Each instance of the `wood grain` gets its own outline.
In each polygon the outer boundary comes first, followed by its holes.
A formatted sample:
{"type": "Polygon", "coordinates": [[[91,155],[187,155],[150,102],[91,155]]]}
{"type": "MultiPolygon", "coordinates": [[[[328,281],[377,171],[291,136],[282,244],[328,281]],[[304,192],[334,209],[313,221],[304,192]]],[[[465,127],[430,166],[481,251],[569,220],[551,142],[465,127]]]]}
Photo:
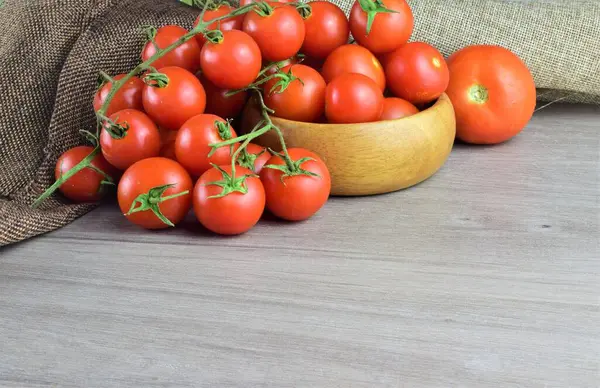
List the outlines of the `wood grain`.
{"type": "Polygon", "coordinates": [[[494,147],[455,146],[446,165],[434,177],[410,189],[380,196],[332,199],[311,221],[291,224],[266,219],[245,236],[219,239],[202,230],[191,218],[180,228],[163,232],[145,232],[126,222],[111,203],[56,232],[0,250],[0,387],[417,387],[599,387],[600,377],[600,202],[600,108],[585,106],[558,106],[537,112],[531,124],[513,141],[494,147]]]}

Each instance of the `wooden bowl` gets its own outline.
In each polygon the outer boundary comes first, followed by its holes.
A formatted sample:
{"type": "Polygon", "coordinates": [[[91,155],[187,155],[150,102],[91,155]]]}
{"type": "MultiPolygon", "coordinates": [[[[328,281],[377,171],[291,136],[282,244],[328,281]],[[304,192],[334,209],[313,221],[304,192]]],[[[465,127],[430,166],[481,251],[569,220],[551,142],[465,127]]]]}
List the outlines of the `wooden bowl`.
{"type": "MultiPolygon", "coordinates": [[[[432,106],[412,116],[400,119],[367,123],[349,124],[323,124],[299,122],[273,117],[271,121],[282,130],[287,147],[300,147],[308,149],[319,155],[325,162],[331,174],[332,186],[331,194],[338,196],[354,196],[386,193],[410,187],[427,179],[442,167],[450,153],[455,139],[455,117],[453,107],[447,95],[443,94],[432,106]]],[[[242,133],[246,133],[252,129],[261,118],[255,102],[251,100],[247,105],[242,116],[242,133]]],[[[254,140],[254,142],[277,151],[281,150],[279,139],[273,130],[254,140]]]]}

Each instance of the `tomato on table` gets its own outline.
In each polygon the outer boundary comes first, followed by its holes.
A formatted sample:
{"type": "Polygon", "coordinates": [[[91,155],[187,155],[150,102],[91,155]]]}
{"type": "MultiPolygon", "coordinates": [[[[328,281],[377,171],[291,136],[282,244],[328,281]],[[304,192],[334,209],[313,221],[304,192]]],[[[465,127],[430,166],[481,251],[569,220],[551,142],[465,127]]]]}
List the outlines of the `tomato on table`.
{"type": "Polygon", "coordinates": [[[477,45],[464,48],[451,55],[448,59],[450,79],[447,93],[454,107],[457,123],[457,137],[467,143],[482,144],[494,144],[506,141],[521,132],[533,115],[536,104],[536,87],[531,73],[524,62],[516,55],[507,49],[499,46],[485,45],[477,45]]]}
{"type": "Polygon", "coordinates": [[[382,66],[377,58],[366,48],[353,44],[346,44],[335,49],[326,59],[322,69],[322,74],[326,82],[329,83],[335,78],[342,74],[353,73],[357,73],[362,74],[372,79],[379,87],[382,92],[386,89],[386,77],[382,66]]]}
{"type": "Polygon", "coordinates": [[[308,7],[302,8],[299,10],[304,20],[305,30],[305,38],[301,48],[301,52],[311,58],[324,60],[335,49],[343,45],[347,44],[350,31],[348,21],[343,11],[336,5],[328,1],[312,1],[307,3],[308,7]]]}
{"type": "MultiPolygon", "coordinates": [[[[201,47],[195,39],[190,39],[165,55],[152,63],[153,68],[158,68],[170,66],[174,66],[181,67],[193,73],[195,73],[200,67],[200,51],[201,47]]],[[[154,41],[159,48],[163,49],[174,43],[188,32],[185,28],[175,25],[167,25],[157,29],[154,41]]],[[[157,52],[156,48],[152,41],[148,41],[145,45],[142,52],[141,57],[143,61],[147,60],[157,52]]]]}
{"type": "Polygon", "coordinates": [[[371,122],[379,120],[383,109],[384,97],[382,92],[374,81],[370,78],[362,74],[354,73],[347,73],[339,76],[332,81],[327,85],[326,92],[325,114],[329,123],[352,123],[371,122]]]}
{"type": "Polygon", "coordinates": [[[241,151],[236,162],[241,166],[253,171],[254,173],[259,174],[266,162],[271,158],[271,154],[266,150],[266,148],[253,143],[249,143],[244,150],[241,151]]]}
{"type": "Polygon", "coordinates": [[[232,90],[219,88],[201,74],[198,77],[204,87],[206,94],[206,104],[205,113],[210,113],[225,118],[235,118],[240,115],[245,105],[248,98],[248,92],[244,91],[238,91],[234,94],[230,95],[227,94],[232,90]]]}
{"type": "MultiPolygon", "coordinates": [[[[243,21],[245,15],[241,15],[236,17],[230,17],[217,22],[213,22],[206,27],[207,30],[211,30],[220,29],[221,31],[236,30],[241,30],[243,21]]],[[[203,22],[209,21],[219,17],[222,17],[232,12],[235,9],[226,3],[221,3],[207,9],[202,19],[203,22]]],[[[206,39],[203,34],[197,34],[196,38],[200,48],[206,43],[206,39]]],[[[194,27],[197,27],[201,20],[199,14],[194,23],[194,27]]]]}
{"type": "Polygon", "coordinates": [[[379,120],[390,120],[397,119],[410,116],[415,114],[419,112],[418,108],[408,101],[399,98],[393,97],[389,97],[384,99],[382,112],[379,120]]]}
{"type": "MultiPolygon", "coordinates": [[[[139,77],[132,77],[115,93],[104,115],[109,116],[118,111],[130,108],[130,109],[143,110],[142,93],[145,84],[139,77]]],[[[112,82],[106,82],[99,88],[94,97],[93,104],[94,110],[97,112],[102,106],[106,100],[107,97],[113,84],[112,82]]],[[[114,82],[120,80],[127,75],[125,74],[120,74],[113,77],[114,82]]]]}

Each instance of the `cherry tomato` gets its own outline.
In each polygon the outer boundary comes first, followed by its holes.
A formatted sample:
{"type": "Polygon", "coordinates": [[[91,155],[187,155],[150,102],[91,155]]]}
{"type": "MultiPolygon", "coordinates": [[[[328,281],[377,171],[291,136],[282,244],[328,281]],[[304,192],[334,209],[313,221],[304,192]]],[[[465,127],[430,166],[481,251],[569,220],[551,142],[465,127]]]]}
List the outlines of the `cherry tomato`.
{"type": "Polygon", "coordinates": [[[168,80],[168,85],[164,87],[158,87],[146,85],[143,90],[143,101],[144,109],[151,118],[159,127],[172,130],[177,130],[185,121],[194,116],[204,112],[206,103],[206,94],[201,82],[197,79],[195,75],[184,69],[179,67],[165,67],[157,71],[167,76],[168,80]]]}
{"type": "Polygon", "coordinates": [[[161,138],[161,148],[159,153],[159,157],[160,156],[174,160],[176,160],[175,149],[175,141],[178,131],[159,129],[160,134],[161,138]]]}
{"type": "Polygon", "coordinates": [[[368,18],[368,14],[361,6],[361,1],[356,0],[352,8],[349,17],[350,30],[357,43],[366,48],[376,55],[386,53],[394,50],[404,44],[408,41],[412,33],[414,25],[414,18],[410,7],[405,0],[380,0],[384,7],[395,12],[378,12],[374,11],[378,8],[374,0],[361,0],[375,12],[370,31],[367,34],[368,18]]]}
{"type": "Polygon", "coordinates": [[[379,120],[390,120],[397,119],[410,116],[419,112],[419,111],[414,105],[407,101],[399,98],[389,97],[384,99],[383,107],[381,115],[379,120]]]}
{"type": "MultiPolygon", "coordinates": [[[[237,30],[241,30],[243,21],[245,15],[239,15],[241,16],[227,18],[220,21],[209,24],[206,28],[208,30],[220,29],[222,31],[226,31],[235,29],[237,30]]],[[[213,9],[207,9],[201,21],[209,21],[226,15],[232,12],[234,8],[227,4],[223,3],[217,5],[217,8],[213,9]]],[[[202,33],[195,36],[201,49],[206,42],[206,39],[202,33]]],[[[193,23],[195,28],[200,22],[200,14],[193,23]]]]}
{"type": "Polygon", "coordinates": [[[191,207],[193,183],[189,175],[181,165],[175,161],[161,157],[154,157],[141,160],[130,166],[124,173],[118,185],[118,201],[121,212],[126,215],[127,219],[137,225],[147,229],[162,229],[170,226],[164,222],[150,209],[128,214],[135,199],[140,195],[150,193],[152,189],[171,185],[160,195],[154,191],[152,200],[148,202],[156,201],[155,205],[163,216],[173,224],[179,223],[186,215],[191,207]],[[171,198],[164,197],[176,196],[171,198]]]}
{"type": "Polygon", "coordinates": [[[496,144],[506,141],[521,132],[533,115],[536,103],[536,87],[531,73],[523,61],[516,55],[503,47],[487,45],[475,45],[460,50],[450,56],[448,60],[450,79],[447,93],[454,107],[457,123],[457,137],[465,142],[479,144],[496,144]]]}
{"type": "Polygon", "coordinates": [[[211,164],[221,165],[230,164],[232,154],[237,148],[239,144],[232,147],[220,147],[211,157],[207,157],[211,149],[208,144],[216,143],[236,137],[236,133],[233,128],[227,125],[226,121],[220,117],[210,114],[202,114],[194,117],[185,122],[178,132],[175,142],[175,152],[178,162],[193,176],[200,176],[206,171],[211,168],[211,164]],[[216,125],[217,121],[222,125],[216,125]]]}
{"type": "Polygon", "coordinates": [[[325,59],[332,51],[341,46],[347,44],[349,36],[349,28],[348,21],[343,11],[336,5],[327,1],[312,1],[308,3],[311,10],[310,14],[301,10],[304,19],[305,29],[305,38],[301,50],[303,54],[316,59],[325,59]]]}
{"type": "Polygon", "coordinates": [[[126,109],[114,113],[110,118],[114,123],[128,129],[123,134],[115,133],[114,136],[123,136],[120,138],[114,138],[110,133],[106,124],[100,133],[100,142],[103,155],[109,163],[120,170],[124,170],[137,161],[150,157],[158,156],[160,151],[160,135],[156,126],[146,114],[140,111],[132,109],[126,109]]]}
{"type": "MultiPolygon", "coordinates": [[[[320,209],[327,202],[331,189],[331,179],[330,174],[325,164],[319,156],[305,149],[299,148],[289,148],[288,152],[292,161],[298,161],[303,158],[308,157],[313,159],[301,163],[300,168],[319,175],[317,177],[303,174],[284,177],[281,170],[265,167],[261,170],[260,175],[266,194],[266,206],[269,211],[278,217],[286,220],[297,221],[308,219],[320,209]]],[[[285,160],[276,154],[267,161],[267,165],[285,165],[285,160]]]]}
{"type": "Polygon", "coordinates": [[[330,123],[351,123],[370,122],[379,120],[383,107],[384,98],[383,94],[375,82],[367,76],[356,73],[347,73],[339,76],[327,85],[326,94],[325,115],[330,123]]]}
{"type": "Polygon", "coordinates": [[[238,157],[237,163],[243,167],[247,168],[251,170],[257,174],[259,174],[266,162],[271,158],[271,154],[263,147],[253,143],[249,143],[245,149],[246,152],[242,151],[238,157]]]}
{"type": "Polygon", "coordinates": [[[261,68],[262,59],[260,50],[258,45],[247,33],[237,30],[231,30],[222,32],[223,37],[219,42],[215,43],[209,41],[203,47],[201,53],[201,64],[202,72],[206,78],[219,88],[228,89],[239,89],[244,88],[251,84],[257,77],[261,68]]]}
{"type": "Polygon", "coordinates": [[[204,76],[200,75],[199,78],[204,87],[206,94],[206,104],[205,113],[210,113],[225,118],[234,118],[239,116],[245,105],[249,94],[245,91],[239,91],[232,95],[228,96],[227,94],[231,90],[218,88],[204,76]]]}
{"type": "Polygon", "coordinates": [[[326,84],[321,75],[315,70],[307,66],[300,64],[285,67],[280,71],[286,74],[291,70],[291,75],[299,78],[292,81],[283,92],[279,93],[276,85],[281,79],[277,77],[272,79],[264,84],[265,105],[274,110],[277,117],[298,121],[307,122],[314,122],[323,114],[325,106],[325,92],[326,84]]]}
{"type": "Polygon", "coordinates": [[[304,22],[302,18],[293,6],[282,5],[273,7],[270,14],[266,16],[260,15],[258,8],[246,14],[243,25],[243,30],[247,33],[255,40],[259,47],[263,58],[269,61],[281,61],[296,55],[300,49],[304,40],[305,34],[305,29],[304,22]]]}
{"type": "Polygon", "coordinates": [[[384,71],[379,61],[370,51],[363,47],[353,44],[348,44],[339,47],[332,52],[327,58],[322,69],[322,74],[326,82],[330,83],[333,79],[342,74],[351,73],[357,73],[362,74],[374,80],[382,92],[385,90],[386,82],[384,71]]]}
{"type": "MultiPolygon", "coordinates": [[[[64,196],[76,202],[92,202],[97,201],[102,198],[105,193],[101,182],[106,179],[105,176],[89,167],[86,167],[76,173],[62,184],[59,189],[64,196]]],[[[57,180],[93,152],[93,147],[87,146],[79,146],[70,149],[63,153],[58,159],[55,166],[55,179],[57,180]]],[[[92,166],[104,172],[115,179],[116,172],[112,166],[105,160],[101,153],[97,153],[91,162],[92,166]]]]}
{"type": "Polygon", "coordinates": [[[400,47],[388,57],[385,70],[388,86],[394,95],[415,104],[422,104],[430,102],[438,98],[447,88],[449,81],[449,71],[445,59],[437,49],[424,42],[411,42],[400,47]]]}
{"type": "MultiPolygon", "coordinates": [[[[181,67],[193,73],[195,73],[200,67],[200,51],[201,47],[195,39],[190,39],[151,64],[157,69],[162,67],[173,66],[181,67]]],[[[185,28],[175,25],[166,25],[158,29],[155,36],[155,43],[160,49],[164,49],[189,32],[185,28]]],[[[141,56],[143,61],[146,61],[156,53],[156,49],[153,43],[149,40],[144,47],[141,56]]]]}
{"type": "MultiPolygon", "coordinates": [[[[142,80],[136,77],[132,77],[116,92],[109,105],[105,113],[105,116],[109,116],[118,111],[130,108],[132,109],[143,110],[142,93],[145,84],[142,80]]],[[[112,86],[112,82],[107,82],[95,93],[93,104],[94,110],[97,111],[101,108],[107,97],[112,86]]],[[[117,81],[123,78],[126,74],[119,74],[112,78],[117,81]]]]}
{"type": "MultiPolygon", "coordinates": [[[[239,5],[240,7],[248,5],[256,2],[260,2],[262,0],[240,0],[239,5]]],[[[271,0],[273,1],[268,1],[269,4],[274,5],[279,4],[277,3],[282,3],[282,4],[294,2],[294,0],[271,0]]]]}

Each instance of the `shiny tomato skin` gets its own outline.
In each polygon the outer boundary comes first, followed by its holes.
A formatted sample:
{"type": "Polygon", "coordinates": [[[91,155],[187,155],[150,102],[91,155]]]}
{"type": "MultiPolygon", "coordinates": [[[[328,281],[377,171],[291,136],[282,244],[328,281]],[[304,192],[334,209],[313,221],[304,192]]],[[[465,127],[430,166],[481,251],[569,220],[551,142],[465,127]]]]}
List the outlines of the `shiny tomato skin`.
{"type": "MultiPolygon", "coordinates": [[[[265,192],[259,177],[247,177],[245,181],[247,192],[243,193],[235,191],[219,198],[208,198],[211,196],[220,194],[223,190],[221,186],[208,184],[210,183],[223,180],[222,173],[213,167],[204,173],[197,182],[194,188],[193,203],[194,212],[198,220],[204,227],[213,232],[224,235],[238,235],[246,232],[256,225],[265,210],[265,192]]],[[[235,176],[240,177],[246,174],[251,175],[252,171],[240,166],[236,166],[235,176]]],[[[222,169],[231,175],[231,165],[222,165],[222,169]]]]}
{"type": "MultiPolygon", "coordinates": [[[[173,66],[181,67],[193,73],[195,73],[200,67],[200,51],[201,47],[195,39],[190,39],[151,64],[157,69],[162,67],[173,66]]],[[[165,48],[172,44],[189,32],[185,28],[175,25],[167,25],[157,29],[155,41],[160,50],[165,48]]],[[[156,53],[156,48],[150,40],[144,47],[141,56],[143,61],[146,61],[156,53]]]]}
{"type": "Polygon", "coordinates": [[[243,25],[243,31],[247,33],[255,40],[259,47],[263,58],[268,61],[281,61],[291,57],[297,54],[302,46],[305,35],[305,28],[303,19],[293,6],[281,5],[273,7],[272,14],[265,16],[259,15],[256,10],[251,11],[246,14],[243,25]]]}
{"type": "Polygon", "coordinates": [[[425,104],[437,99],[447,88],[449,81],[449,72],[447,64],[441,53],[431,45],[423,42],[410,42],[400,47],[388,56],[385,70],[388,87],[395,96],[406,100],[414,104],[425,104]]]}
{"type": "MultiPolygon", "coordinates": [[[[210,24],[205,28],[209,31],[219,29],[222,31],[234,30],[241,30],[244,16],[244,14],[236,17],[232,17],[216,22],[210,24]]],[[[235,9],[227,4],[223,3],[223,4],[218,5],[216,9],[207,9],[202,20],[207,21],[227,15],[235,9]]],[[[196,39],[201,49],[206,42],[206,39],[203,34],[197,34],[196,39]]],[[[200,23],[200,14],[194,22],[194,28],[200,23]]]]}
{"type": "Polygon", "coordinates": [[[324,60],[330,53],[338,47],[347,44],[350,31],[348,21],[343,11],[336,5],[328,1],[312,1],[307,4],[311,7],[311,13],[308,17],[304,18],[305,30],[305,38],[301,50],[302,53],[312,58],[324,60]]]}
{"type": "MultiPolygon", "coordinates": [[[[215,122],[227,123],[224,119],[218,116],[210,114],[202,114],[193,117],[184,123],[178,132],[175,142],[175,153],[178,161],[193,177],[198,177],[211,168],[211,164],[222,165],[231,164],[231,147],[220,147],[211,157],[207,157],[211,149],[208,144],[218,143],[224,140],[220,135],[215,122]]],[[[237,136],[234,129],[230,127],[232,139],[237,136]]],[[[234,152],[239,145],[236,144],[233,148],[234,152]]]]}
{"type": "MultiPolygon", "coordinates": [[[[65,181],[59,188],[59,191],[66,197],[75,202],[94,202],[99,200],[103,197],[105,192],[102,188],[101,182],[106,178],[103,175],[89,168],[84,168],[65,181]]],[[[61,155],[58,159],[55,166],[55,179],[59,179],[63,175],[73,168],[93,151],[93,147],[87,146],[78,146],[68,150],[61,155]]],[[[115,179],[116,177],[116,171],[99,152],[93,159],[91,164],[115,179]]]]}
{"type": "Polygon", "coordinates": [[[322,76],[315,70],[307,66],[300,64],[283,67],[282,72],[287,74],[291,70],[292,75],[299,78],[291,82],[283,92],[279,93],[271,93],[272,89],[279,79],[275,78],[269,81],[264,84],[264,99],[267,106],[275,111],[274,115],[278,117],[290,120],[305,122],[314,122],[322,116],[325,106],[325,94],[326,84],[322,76]]]}
{"type": "Polygon", "coordinates": [[[233,95],[227,96],[227,94],[231,90],[219,88],[202,75],[199,75],[199,79],[204,87],[206,94],[206,104],[205,113],[210,113],[225,118],[235,118],[239,116],[243,109],[248,98],[248,92],[244,91],[239,91],[233,95]]]}
{"type": "Polygon", "coordinates": [[[271,158],[271,154],[266,150],[266,148],[253,143],[249,143],[246,148],[247,153],[257,156],[254,161],[253,166],[243,166],[248,168],[257,174],[259,174],[266,162],[271,158]]]}
{"type": "Polygon", "coordinates": [[[383,94],[375,82],[367,76],[356,73],[347,73],[339,76],[327,85],[326,92],[325,114],[329,123],[352,123],[371,122],[379,120],[383,107],[384,99],[383,94]]]}
{"type": "MultiPolygon", "coordinates": [[[[162,214],[174,224],[177,224],[183,220],[191,207],[193,183],[189,175],[179,163],[170,159],[161,157],[154,157],[141,160],[133,164],[125,171],[118,184],[117,195],[120,209],[123,214],[128,213],[134,200],[141,194],[147,193],[152,188],[171,184],[175,184],[164,192],[163,197],[189,191],[188,194],[163,201],[158,206],[162,214]]],[[[146,210],[126,215],[127,220],[139,226],[148,229],[162,229],[170,227],[164,223],[150,210],[146,210]]]]}
{"type": "Polygon", "coordinates": [[[168,86],[161,88],[146,85],[143,90],[143,103],[144,109],[157,126],[165,129],[176,130],[186,121],[190,118],[204,112],[206,104],[206,94],[201,82],[197,79],[195,75],[184,69],[179,67],[167,67],[157,70],[161,73],[165,74],[169,79],[168,86]]]}
{"type": "Polygon", "coordinates": [[[383,6],[396,12],[388,13],[378,13],[375,17],[369,33],[367,35],[367,14],[361,7],[359,1],[356,1],[351,9],[349,17],[350,30],[357,43],[366,48],[373,53],[377,55],[393,51],[408,41],[412,33],[414,25],[414,18],[410,7],[405,0],[382,0],[383,6]]]}
{"type": "Polygon", "coordinates": [[[497,144],[508,140],[520,133],[532,117],[536,104],[536,90],[533,77],[526,65],[519,57],[507,49],[499,46],[485,45],[476,45],[464,48],[451,55],[448,59],[450,74],[450,82],[447,93],[454,106],[457,123],[457,137],[466,143],[481,144],[497,144]]]}
{"type": "MultiPolygon", "coordinates": [[[[141,79],[136,77],[132,77],[116,92],[109,105],[104,115],[109,116],[118,111],[130,108],[130,109],[143,110],[142,91],[145,85],[141,79]]],[[[101,108],[109,93],[112,86],[112,82],[107,82],[100,88],[99,88],[94,97],[93,104],[94,110],[97,111],[101,108]]],[[[119,74],[112,78],[117,81],[123,78],[126,74],[119,74]]]]}
{"type": "MultiPolygon", "coordinates": [[[[260,177],[266,193],[266,207],[271,213],[280,218],[291,221],[299,221],[307,219],[314,215],[328,200],[331,189],[331,179],[329,171],[321,158],[312,152],[301,148],[289,148],[288,152],[292,160],[296,161],[308,156],[313,159],[302,163],[301,168],[319,175],[319,177],[304,175],[289,176],[282,179],[283,171],[266,167],[261,170],[260,177]]],[[[280,156],[273,156],[267,161],[267,165],[284,165],[285,161],[280,156]]]]}
{"type": "Polygon", "coordinates": [[[389,97],[384,99],[383,107],[381,115],[379,120],[390,120],[397,119],[410,116],[415,114],[419,112],[418,108],[411,103],[405,100],[399,98],[393,97],[389,97]]]}
{"type": "Polygon", "coordinates": [[[335,78],[340,75],[348,73],[357,73],[365,75],[375,81],[383,93],[386,86],[386,77],[383,68],[378,60],[370,51],[363,47],[353,44],[346,44],[335,49],[326,59],[321,72],[326,82],[329,83],[335,78]]]}
{"type": "Polygon", "coordinates": [[[261,69],[262,59],[261,53],[258,45],[247,33],[237,30],[223,31],[223,40],[219,43],[207,42],[203,47],[201,53],[201,66],[203,75],[217,87],[225,89],[239,89],[244,88],[251,84],[257,77],[261,69]]]}

